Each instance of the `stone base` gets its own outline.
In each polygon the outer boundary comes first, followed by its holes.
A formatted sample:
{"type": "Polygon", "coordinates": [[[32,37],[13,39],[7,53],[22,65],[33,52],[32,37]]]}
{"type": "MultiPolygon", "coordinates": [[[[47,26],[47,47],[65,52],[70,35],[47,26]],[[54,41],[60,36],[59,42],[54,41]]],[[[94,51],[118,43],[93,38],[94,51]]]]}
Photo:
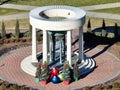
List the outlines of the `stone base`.
{"type": "MultiPolygon", "coordinates": [[[[91,72],[91,71],[93,71],[95,67],[95,61],[92,58],[87,57],[84,55],[84,60],[83,59],[81,63],[79,63],[80,75],[84,76],[83,75],[85,75],[91,72]],[[83,62],[83,61],[85,61],[83,62]]],[[[36,68],[38,67],[35,65],[31,63],[32,56],[31,55],[25,58],[24,60],[22,60],[22,62],[21,62],[21,67],[23,71],[33,76],[35,76],[36,68]]],[[[62,67],[60,67],[60,70],[62,70],[62,67]]],[[[73,65],[74,61],[72,62],[72,65],[73,65]]],[[[54,66],[52,66],[50,68],[54,66]]],[[[77,52],[74,52],[77,53],[77,52]]],[[[57,63],[57,64],[59,64],[57,63]]],[[[76,55],[77,55],[77,54],[76,55]]],[[[61,72],[61,71],[60,71],[61,72]]]]}

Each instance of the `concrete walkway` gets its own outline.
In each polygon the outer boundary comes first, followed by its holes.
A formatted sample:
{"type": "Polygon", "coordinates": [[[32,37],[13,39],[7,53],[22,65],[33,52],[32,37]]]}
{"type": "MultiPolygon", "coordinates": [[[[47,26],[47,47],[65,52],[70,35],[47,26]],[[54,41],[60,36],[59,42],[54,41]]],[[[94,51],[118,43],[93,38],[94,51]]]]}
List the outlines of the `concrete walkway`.
{"type": "MultiPolygon", "coordinates": [[[[99,9],[111,8],[120,7],[120,2],[116,3],[112,3],[106,4],[97,5],[87,6],[79,7],[85,10],[87,11],[86,12],[87,12],[87,16],[91,17],[106,18],[111,19],[115,19],[120,20],[120,15],[116,14],[101,13],[91,12],[90,12],[86,10],[94,10],[99,9]]],[[[37,7],[38,6],[32,6],[22,5],[8,4],[2,4],[4,5],[0,5],[1,8],[9,8],[13,9],[26,10],[31,10],[37,7]]],[[[17,18],[20,19],[28,18],[29,16],[29,14],[27,13],[23,13],[21,14],[16,14],[12,15],[0,16],[0,21],[3,20],[12,20],[17,18]]]]}
{"type": "MultiPolygon", "coordinates": [[[[93,72],[76,82],[73,82],[68,86],[63,85],[63,82],[62,82],[58,84],[54,84],[51,82],[50,82],[45,86],[41,85],[41,83],[35,83],[35,79],[34,77],[29,75],[24,72],[23,71],[20,66],[21,62],[23,59],[31,54],[31,46],[27,47],[14,50],[10,52],[6,55],[5,55],[1,58],[0,56],[0,78],[1,78],[10,82],[19,84],[20,85],[25,85],[33,87],[37,87],[41,90],[73,90],[81,88],[87,86],[91,86],[107,82],[114,78],[120,74],[120,63],[119,59],[114,57],[110,54],[107,53],[109,52],[105,52],[94,58],[94,59],[96,62],[96,66],[97,66],[93,72]]],[[[84,54],[91,57],[102,50],[95,48],[84,54]]],[[[37,51],[42,51],[42,44],[38,46],[40,48],[38,48],[39,50],[37,51]]]]}
{"type": "Polygon", "coordinates": [[[0,8],[9,8],[13,9],[26,10],[31,10],[37,7],[38,6],[32,6],[22,5],[10,4],[2,4],[4,5],[0,5],[0,8]]]}

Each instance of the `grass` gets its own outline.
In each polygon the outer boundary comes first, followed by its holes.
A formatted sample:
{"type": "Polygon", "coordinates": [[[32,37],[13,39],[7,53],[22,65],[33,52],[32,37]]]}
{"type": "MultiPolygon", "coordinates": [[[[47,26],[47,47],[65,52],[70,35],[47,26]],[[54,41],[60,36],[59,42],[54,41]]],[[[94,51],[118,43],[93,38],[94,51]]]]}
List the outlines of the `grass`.
{"type": "Polygon", "coordinates": [[[120,0],[12,0],[10,3],[18,4],[27,5],[43,6],[50,5],[63,5],[78,6],[84,6],[91,5],[102,4],[109,3],[120,2],[120,0]]]}
{"type": "Polygon", "coordinates": [[[26,10],[24,10],[12,9],[0,8],[0,16],[5,15],[16,14],[25,12],[29,12],[26,10]]]}
{"type": "MultiPolygon", "coordinates": [[[[100,28],[102,26],[102,22],[103,18],[100,18],[90,17],[91,25],[91,29],[94,30],[96,28],[100,28]]],[[[118,20],[109,19],[105,19],[106,26],[115,26],[115,23],[119,24],[117,25],[120,26],[120,21],[118,20]]],[[[87,25],[89,17],[86,18],[86,23],[85,23],[84,27],[85,31],[87,29],[87,25]]]]}
{"type": "Polygon", "coordinates": [[[104,9],[94,10],[90,10],[94,12],[98,12],[109,13],[116,14],[120,14],[120,7],[116,7],[118,8],[114,8],[104,9]]]}
{"type": "MultiPolygon", "coordinates": [[[[15,29],[16,21],[17,20],[11,20],[9,21],[4,21],[6,30],[14,30],[15,29]]],[[[19,19],[19,23],[20,29],[28,29],[29,27],[29,20],[27,19],[19,19]]],[[[0,31],[1,29],[1,20],[0,22],[0,31]]]]}
{"type": "MultiPolygon", "coordinates": [[[[91,23],[91,29],[94,30],[96,28],[98,28],[102,26],[102,20],[104,19],[100,18],[95,18],[91,17],[90,19],[91,23]]],[[[29,27],[29,19],[20,19],[19,21],[20,25],[20,29],[28,29],[29,27]]],[[[15,28],[16,20],[12,20],[8,21],[4,21],[5,23],[6,29],[9,30],[10,30],[15,28]]],[[[114,26],[116,22],[117,23],[119,27],[120,25],[120,21],[118,20],[109,19],[105,19],[106,26],[114,26]]],[[[87,30],[87,25],[89,17],[86,17],[86,22],[84,26],[84,30],[87,30]]],[[[0,31],[1,29],[1,20],[0,22],[0,31]]]]}

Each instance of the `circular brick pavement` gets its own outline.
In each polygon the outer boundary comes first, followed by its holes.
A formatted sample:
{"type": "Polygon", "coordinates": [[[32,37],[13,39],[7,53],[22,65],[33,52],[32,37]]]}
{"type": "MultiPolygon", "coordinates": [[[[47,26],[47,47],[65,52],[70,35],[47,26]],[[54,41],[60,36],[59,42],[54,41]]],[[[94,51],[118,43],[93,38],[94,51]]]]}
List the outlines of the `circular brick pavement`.
{"type": "MultiPolygon", "coordinates": [[[[51,82],[46,85],[47,86],[42,86],[41,83],[36,83],[34,77],[27,74],[23,71],[22,70],[20,66],[21,61],[26,57],[31,54],[31,46],[28,47],[15,50],[12,51],[8,53],[1,57],[0,58],[0,76],[1,78],[9,81],[15,83],[22,85],[25,85],[33,87],[37,87],[41,90],[67,90],[79,88],[86,86],[91,86],[97,84],[106,82],[114,78],[119,74],[120,66],[120,61],[118,61],[115,57],[111,55],[107,52],[105,52],[94,58],[96,62],[96,67],[94,71],[83,78],[76,82],[71,83],[69,86],[64,86],[63,83],[55,84],[51,83],[51,82]]],[[[100,52],[100,50],[95,48],[85,53],[89,56],[91,56],[95,55],[100,52]]],[[[37,51],[41,51],[41,45],[39,45],[38,48],[39,50],[37,51]]]]}

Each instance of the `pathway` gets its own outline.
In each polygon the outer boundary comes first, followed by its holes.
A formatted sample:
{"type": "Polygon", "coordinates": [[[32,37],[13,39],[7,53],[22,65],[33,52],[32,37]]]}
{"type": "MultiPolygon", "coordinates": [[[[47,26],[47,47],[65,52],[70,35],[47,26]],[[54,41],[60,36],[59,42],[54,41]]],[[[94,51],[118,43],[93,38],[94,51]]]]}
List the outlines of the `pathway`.
{"type": "MultiPolygon", "coordinates": [[[[106,18],[111,19],[115,19],[120,20],[120,15],[116,14],[101,13],[91,12],[87,11],[87,10],[91,10],[102,9],[109,8],[120,7],[120,2],[116,3],[114,3],[104,4],[99,5],[87,6],[79,7],[81,8],[85,10],[86,10],[87,13],[87,16],[92,17],[106,18]]],[[[0,5],[1,8],[9,8],[13,9],[26,10],[31,10],[37,7],[38,6],[32,6],[22,5],[8,4],[2,4],[4,5],[0,5]]],[[[0,16],[0,21],[3,20],[12,20],[17,18],[20,19],[28,18],[29,16],[29,14],[28,13],[24,13],[22,14],[8,15],[4,16],[0,16]]]]}
{"type": "MultiPolygon", "coordinates": [[[[62,82],[58,84],[54,84],[51,82],[46,85],[47,86],[42,86],[41,83],[35,83],[35,79],[34,77],[27,74],[21,69],[20,65],[22,60],[26,57],[31,54],[31,46],[23,48],[15,50],[14,50],[5,55],[1,57],[0,58],[0,78],[4,79],[10,82],[16,83],[20,85],[25,85],[33,87],[37,87],[42,90],[73,90],[79,88],[81,88],[85,86],[91,86],[102,83],[106,82],[114,78],[119,74],[120,74],[120,60],[116,58],[107,52],[103,53],[95,58],[94,59],[96,62],[96,66],[97,66],[93,72],[76,82],[71,83],[69,86],[64,86],[62,82]]],[[[92,56],[101,51],[101,50],[95,48],[85,54],[89,55],[87,56],[92,56]]],[[[43,50],[42,49],[42,45],[41,45],[37,47],[39,47],[39,51],[43,50]]]]}
{"type": "MultiPolygon", "coordinates": [[[[64,86],[63,83],[55,84],[51,83],[51,82],[49,83],[45,86],[43,86],[39,83],[35,83],[34,79],[35,78],[31,76],[22,71],[21,67],[20,69],[20,64],[23,59],[27,56],[31,54],[31,47],[25,47],[27,48],[23,48],[12,51],[8,54],[2,57],[0,57],[0,78],[7,80],[11,82],[18,83],[18,84],[22,84],[34,87],[39,87],[39,89],[45,90],[43,89],[50,90],[71,90],[84,87],[85,86],[90,86],[106,82],[114,78],[118,75],[120,74],[120,63],[119,59],[117,59],[112,55],[107,52],[105,52],[95,58],[94,58],[96,62],[97,68],[91,73],[84,78],[83,78],[76,82],[71,83],[69,86],[64,86]]],[[[110,14],[101,13],[87,12],[88,17],[89,16],[96,17],[108,18],[113,19],[120,19],[120,15],[110,14]],[[116,17],[118,18],[115,18],[116,17]]],[[[99,5],[89,6],[82,7],[83,9],[88,10],[100,9],[114,7],[120,7],[120,3],[113,3],[112,5],[110,4],[104,4],[103,6],[99,5]]],[[[12,20],[17,18],[21,19],[24,18],[28,18],[28,13],[24,13],[22,14],[10,15],[4,16],[0,16],[0,21],[4,19],[5,20],[12,20]]],[[[25,6],[18,5],[14,6],[13,4],[3,4],[5,5],[0,5],[0,7],[13,8],[30,10],[37,7],[34,6],[30,7],[23,5],[25,6]]],[[[95,48],[90,51],[86,53],[87,55],[91,57],[92,56],[100,51],[100,50],[95,48]]],[[[42,50],[41,46],[39,46],[39,50],[41,51],[42,50]]]]}

